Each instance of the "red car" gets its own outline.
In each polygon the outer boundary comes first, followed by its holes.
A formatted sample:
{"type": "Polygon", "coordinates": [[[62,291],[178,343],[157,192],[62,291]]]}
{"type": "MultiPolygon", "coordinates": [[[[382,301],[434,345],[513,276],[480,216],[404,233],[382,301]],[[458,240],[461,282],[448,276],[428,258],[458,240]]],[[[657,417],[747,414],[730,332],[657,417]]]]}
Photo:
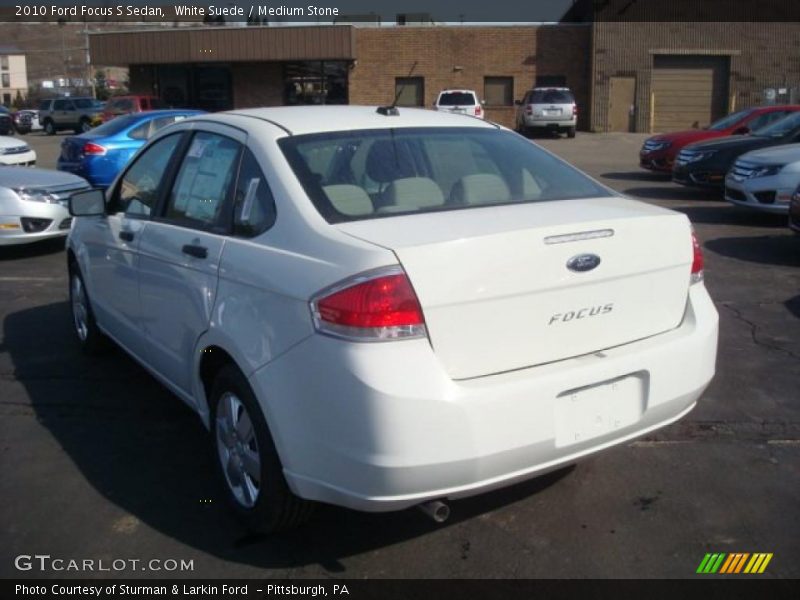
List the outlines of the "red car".
{"type": "Polygon", "coordinates": [[[732,135],[745,134],[763,127],[783,117],[792,112],[800,111],[800,105],[775,105],[768,106],[748,108],[729,115],[702,129],[694,129],[657,135],[646,140],[640,152],[640,166],[649,170],[666,173],[671,173],[674,160],[681,149],[688,144],[732,135]]]}
{"type": "Polygon", "coordinates": [[[165,104],[158,98],[153,96],[135,95],[113,97],[108,100],[101,117],[103,122],[107,122],[117,116],[165,108],[165,104]]]}

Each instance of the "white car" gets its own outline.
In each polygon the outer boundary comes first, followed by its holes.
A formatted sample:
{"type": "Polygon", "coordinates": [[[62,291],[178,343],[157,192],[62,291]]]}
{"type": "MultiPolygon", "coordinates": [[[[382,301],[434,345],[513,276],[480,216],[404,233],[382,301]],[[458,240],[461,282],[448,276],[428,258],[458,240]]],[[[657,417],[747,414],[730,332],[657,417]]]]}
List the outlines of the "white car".
{"type": "Polygon", "coordinates": [[[462,89],[449,89],[440,91],[434,104],[434,109],[437,111],[473,116],[481,119],[485,118],[484,102],[480,101],[477,94],[474,90],[462,89]]]}
{"type": "Polygon", "coordinates": [[[73,193],[90,189],[90,185],[83,179],[74,175],[53,170],[0,165],[0,246],[23,244],[54,238],[64,238],[68,233],[72,219],[67,208],[69,198],[73,193]]]}
{"type": "Polygon", "coordinates": [[[36,163],[36,152],[30,148],[28,144],[13,137],[9,136],[0,136],[0,165],[34,166],[36,163]]]}
{"type": "Polygon", "coordinates": [[[195,410],[210,429],[222,481],[233,508],[252,529],[269,531],[293,525],[305,516],[312,500],[368,511],[391,511],[421,504],[442,519],[446,500],[469,496],[531,478],[674,422],[692,410],[714,374],[719,319],[703,283],[702,254],[685,215],[622,197],[515,133],[485,121],[416,109],[324,106],[242,110],[188,119],[158,132],[107,190],[74,195],[70,207],[76,218],[67,243],[74,328],[87,353],[99,349],[106,334],[195,410]]]}
{"type": "Polygon", "coordinates": [[[791,197],[800,183],[800,144],[787,144],[748,152],[739,157],[725,177],[725,199],[733,204],[765,212],[784,214],[788,214],[791,197]]]}

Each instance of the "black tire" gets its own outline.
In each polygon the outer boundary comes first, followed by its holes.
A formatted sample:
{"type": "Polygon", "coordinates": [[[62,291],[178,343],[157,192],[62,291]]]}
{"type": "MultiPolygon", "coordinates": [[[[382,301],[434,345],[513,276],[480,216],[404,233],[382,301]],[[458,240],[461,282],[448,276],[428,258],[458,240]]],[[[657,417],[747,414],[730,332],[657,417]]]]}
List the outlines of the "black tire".
{"type": "Polygon", "coordinates": [[[576,136],[576,129],[575,127],[571,127],[567,129],[567,137],[570,138],[575,138],[576,136]]]}
{"type": "Polygon", "coordinates": [[[69,297],[73,327],[82,352],[89,356],[97,355],[107,348],[108,340],[97,326],[84,280],[77,265],[73,262],[69,268],[69,297]],[[78,298],[79,294],[83,294],[84,308],[83,319],[79,318],[78,298]]]}
{"type": "Polygon", "coordinates": [[[74,131],[78,134],[89,132],[92,128],[92,126],[88,119],[84,118],[79,121],[79,127],[74,131]]]}
{"type": "MultiPolygon", "coordinates": [[[[211,441],[218,478],[224,494],[237,517],[249,531],[256,533],[271,533],[293,528],[307,521],[314,509],[315,503],[296,497],[289,488],[283,475],[283,468],[263,413],[245,377],[235,365],[226,365],[217,374],[209,398],[211,409],[211,441]],[[244,437],[239,437],[229,445],[225,440],[224,427],[226,407],[221,402],[231,402],[231,396],[240,402],[239,418],[244,418],[244,409],[252,424],[256,446],[245,444],[250,451],[256,451],[260,459],[260,469],[257,494],[253,502],[237,494],[223,464],[226,455],[229,464],[237,459],[232,450],[234,445],[245,443],[244,437]],[[217,419],[222,411],[223,417],[217,419]]],[[[242,490],[249,483],[241,478],[242,490]]],[[[250,483],[255,483],[251,477],[250,483]]]]}
{"type": "Polygon", "coordinates": [[[51,136],[56,134],[56,129],[54,124],[52,120],[47,119],[44,123],[44,130],[47,135],[51,136]]]}

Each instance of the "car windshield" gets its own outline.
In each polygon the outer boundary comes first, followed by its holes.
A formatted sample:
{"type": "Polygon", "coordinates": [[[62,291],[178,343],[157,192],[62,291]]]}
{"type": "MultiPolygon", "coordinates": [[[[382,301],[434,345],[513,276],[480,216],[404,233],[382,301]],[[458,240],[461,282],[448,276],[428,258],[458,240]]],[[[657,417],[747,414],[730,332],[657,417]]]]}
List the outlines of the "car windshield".
{"type": "Polygon", "coordinates": [[[800,112],[794,112],[794,113],[757,130],[753,133],[754,135],[770,137],[783,137],[790,133],[793,130],[800,127],[800,112]]]}
{"type": "Polygon", "coordinates": [[[529,102],[535,104],[545,103],[546,104],[570,104],[574,102],[574,98],[570,92],[565,90],[534,90],[531,95],[529,102]]]}
{"type": "Polygon", "coordinates": [[[296,175],[319,212],[330,223],[485,206],[609,196],[613,194],[572,167],[516,134],[496,129],[444,127],[438,128],[409,128],[351,131],[295,136],[280,140],[279,144],[296,175]]]}
{"type": "Polygon", "coordinates": [[[8,109],[4,106],[0,105],[0,113],[9,113],[9,109],[8,109]]]}
{"type": "Polygon", "coordinates": [[[746,109],[726,116],[716,121],[707,127],[708,130],[715,131],[721,131],[729,128],[748,116],[755,111],[752,109],[746,109]]]}
{"type": "Polygon", "coordinates": [[[448,92],[440,94],[439,98],[438,105],[443,106],[466,106],[464,105],[472,106],[476,104],[474,95],[469,92],[448,92]]]}
{"type": "Polygon", "coordinates": [[[116,117],[105,123],[91,130],[92,137],[100,137],[113,136],[134,125],[142,121],[141,117],[137,115],[125,115],[116,117]]]}

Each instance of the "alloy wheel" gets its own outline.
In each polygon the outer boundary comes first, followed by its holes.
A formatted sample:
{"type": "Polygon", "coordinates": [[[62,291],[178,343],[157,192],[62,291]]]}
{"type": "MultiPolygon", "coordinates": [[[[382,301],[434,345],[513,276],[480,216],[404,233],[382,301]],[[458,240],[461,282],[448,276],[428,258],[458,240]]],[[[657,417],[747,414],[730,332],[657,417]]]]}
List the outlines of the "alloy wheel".
{"type": "Polygon", "coordinates": [[[233,392],[225,392],[220,399],[216,415],[216,431],[218,455],[228,488],[238,503],[245,508],[251,508],[257,503],[261,488],[261,462],[256,433],[250,415],[241,400],[233,392]]]}
{"type": "Polygon", "coordinates": [[[71,284],[71,299],[73,318],[75,329],[78,336],[82,343],[86,341],[89,332],[88,321],[89,312],[87,299],[82,280],[77,274],[73,274],[71,284]]]}

